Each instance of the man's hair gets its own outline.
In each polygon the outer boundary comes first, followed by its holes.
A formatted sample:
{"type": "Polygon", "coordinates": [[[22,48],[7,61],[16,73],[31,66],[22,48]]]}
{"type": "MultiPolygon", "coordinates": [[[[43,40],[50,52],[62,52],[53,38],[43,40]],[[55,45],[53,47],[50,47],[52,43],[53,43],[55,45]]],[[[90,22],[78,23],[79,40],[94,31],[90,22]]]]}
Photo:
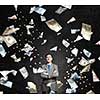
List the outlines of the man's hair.
{"type": "Polygon", "coordinates": [[[46,59],[47,55],[51,55],[52,59],[53,57],[51,53],[47,53],[45,56],[46,59]]]}

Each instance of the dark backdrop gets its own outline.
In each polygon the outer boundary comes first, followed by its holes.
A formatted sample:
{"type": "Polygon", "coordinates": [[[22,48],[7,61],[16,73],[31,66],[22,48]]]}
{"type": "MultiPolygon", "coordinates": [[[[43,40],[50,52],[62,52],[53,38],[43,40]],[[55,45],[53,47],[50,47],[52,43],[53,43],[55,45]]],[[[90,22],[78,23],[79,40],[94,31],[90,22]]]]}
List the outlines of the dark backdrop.
{"type": "MultiPolygon", "coordinates": [[[[54,56],[54,61],[59,67],[59,71],[60,75],[58,79],[58,80],[62,81],[64,85],[62,87],[59,91],[59,93],[65,93],[65,91],[68,86],[66,83],[66,79],[63,78],[65,77],[67,78],[66,70],[67,71],[71,74],[71,70],[72,66],[68,64],[67,63],[65,57],[68,56],[70,57],[71,53],[69,52],[66,53],[66,49],[62,44],[62,40],[65,39],[69,39],[69,42],[73,41],[77,36],[77,34],[75,35],[71,35],[70,33],[70,29],[73,28],[77,28],[81,29],[82,22],[92,25],[92,28],[94,33],[92,36],[91,41],[89,41],[83,40],[71,45],[70,48],[72,48],[75,46],[81,51],[85,48],[93,53],[91,58],[96,58],[96,60],[100,55],[100,47],[94,45],[99,39],[100,41],[100,27],[99,29],[100,23],[100,6],[81,6],[77,5],[73,6],[71,10],[67,10],[61,14],[59,15],[55,13],[55,10],[60,7],[60,5],[50,6],[46,5],[42,7],[47,10],[44,15],[47,19],[48,20],[52,18],[56,19],[63,28],[60,32],[63,33],[57,37],[57,33],[49,29],[44,22],[41,22],[40,15],[34,12],[31,14],[29,14],[30,8],[33,6],[18,6],[18,10],[16,11],[15,12],[14,6],[9,5],[11,6],[0,6],[0,34],[2,34],[2,33],[6,27],[14,24],[16,27],[20,27],[21,29],[17,33],[12,35],[16,38],[16,39],[18,43],[9,48],[7,47],[5,43],[3,43],[3,45],[7,52],[7,54],[3,59],[0,55],[0,70],[9,70],[14,69],[18,71],[17,75],[15,77],[11,74],[9,74],[9,80],[13,81],[13,85],[12,89],[10,89],[6,87],[0,85],[0,90],[3,90],[5,94],[6,93],[29,93],[27,89],[24,88],[27,86],[27,81],[31,81],[36,83],[38,88],[38,93],[41,93],[41,78],[39,74],[35,75],[34,73],[33,75],[32,69],[33,67],[37,68],[42,65],[38,62],[45,63],[44,56],[44,55],[50,52],[53,56],[54,56]],[[24,45],[25,43],[29,43],[31,46],[35,46],[36,48],[33,52],[32,57],[36,56],[36,59],[31,62],[29,61],[29,57],[25,56],[20,50],[24,45]],[[27,32],[25,26],[29,23],[30,19],[33,19],[35,25],[34,29],[29,30],[32,34],[32,36],[27,35],[26,32],[27,32]],[[23,67],[24,65],[27,69],[29,73],[29,77],[28,78],[24,80],[19,71],[19,69],[23,67]],[[18,57],[22,57],[22,61],[18,63],[16,63],[9,57],[16,52],[17,56],[18,57]],[[10,21],[6,18],[15,14],[17,14],[18,18],[17,21],[10,21]],[[65,23],[73,16],[76,18],[76,21],[70,24],[65,23]],[[57,52],[51,52],[50,51],[50,47],[58,46],[59,48],[57,52]],[[41,39],[37,39],[37,38],[41,32],[44,32],[44,37],[41,39]],[[45,45],[41,46],[40,44],[42,43],[44,39],[47,39],[48,41],[45,45]],[[35,37],[35,40],[32,39],[35,37]],[[32,67],[29,66],[31,65],[32,67]]],[[[100,93],[100,83],[93,83],[92,80],[91,71],[89,72],[84,75],[88,77],[85,79],[77,82],[79,83],[81,82],[82,84],[78,84],[79,88],[77,89],[77,93],[85,93],[91,89],[96,93],[100,93]],[[90,84],[87,88],[84,86],[90,83],[90,84]],[[86,79],[90,80],[87,83],[86,79]],[[84,85],[82,82],[85,81],[84,85]]],[[[91,69],[93,69],[96,73],[99,78],[100,76],[100,63],[97,59],[96,61],[92,66],[91,69]]],[[[80,53],[77,57],[81,57],[80,53]]],[[[75,61],[76,61],[77,64],[77,58],[75,61]]]]}

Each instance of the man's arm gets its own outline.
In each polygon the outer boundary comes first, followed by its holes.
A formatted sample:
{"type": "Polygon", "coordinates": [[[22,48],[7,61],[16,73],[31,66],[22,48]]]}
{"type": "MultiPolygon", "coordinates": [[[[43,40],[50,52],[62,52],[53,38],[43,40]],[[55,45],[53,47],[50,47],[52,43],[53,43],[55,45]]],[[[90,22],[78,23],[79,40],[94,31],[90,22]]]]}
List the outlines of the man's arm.
{"type": "Polygon", "coordinates": [[[41,73],[41,77],[44,78],[48,78],[48,73],[46,69],[45,70],[46,66],[47,65],[43,65],[42,68],[42,69],[45,71],[41,73]]]}
{"type": "Polygon", "coordinates": [[[54,67],[53,75],[51,76],[55,77],[58,77],[59,75],[58,66],[57,65],[53,65],[54,67]]]}

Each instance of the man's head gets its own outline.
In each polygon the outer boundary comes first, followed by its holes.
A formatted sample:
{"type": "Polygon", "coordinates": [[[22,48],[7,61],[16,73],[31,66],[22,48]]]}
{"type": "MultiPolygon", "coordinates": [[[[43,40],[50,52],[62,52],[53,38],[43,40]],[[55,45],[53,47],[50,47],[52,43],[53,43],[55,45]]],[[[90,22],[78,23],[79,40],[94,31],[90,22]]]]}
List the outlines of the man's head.
{"type": "Polygon", "coordinates": [[[46,56],[46,60],[48,63],[52,63],[53,58],[51,54],[47,54],[46,56]]]}

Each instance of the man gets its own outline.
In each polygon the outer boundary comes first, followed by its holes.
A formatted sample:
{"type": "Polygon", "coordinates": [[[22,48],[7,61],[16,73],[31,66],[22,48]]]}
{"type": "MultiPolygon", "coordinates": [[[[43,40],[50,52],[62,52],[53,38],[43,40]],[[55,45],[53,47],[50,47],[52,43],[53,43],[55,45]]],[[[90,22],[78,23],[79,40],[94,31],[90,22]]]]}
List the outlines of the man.
{"type": "Polygon", "coordinates": [[[43,78],[42,87],[42,93],[56,93],[57,91],[57,85],[56,87],[57,83],[56,85],[56,79],[59,75],[58,68],[58,66],[52,63],[53,59],[52,55],[51,54],[47,54],[46,57],[47,64],[43,65],[42,68],[44,70],[41,74],[42,80],[43,78]],[[48,89],[48,87],[49,87],[49,88],[48,89]]]}

